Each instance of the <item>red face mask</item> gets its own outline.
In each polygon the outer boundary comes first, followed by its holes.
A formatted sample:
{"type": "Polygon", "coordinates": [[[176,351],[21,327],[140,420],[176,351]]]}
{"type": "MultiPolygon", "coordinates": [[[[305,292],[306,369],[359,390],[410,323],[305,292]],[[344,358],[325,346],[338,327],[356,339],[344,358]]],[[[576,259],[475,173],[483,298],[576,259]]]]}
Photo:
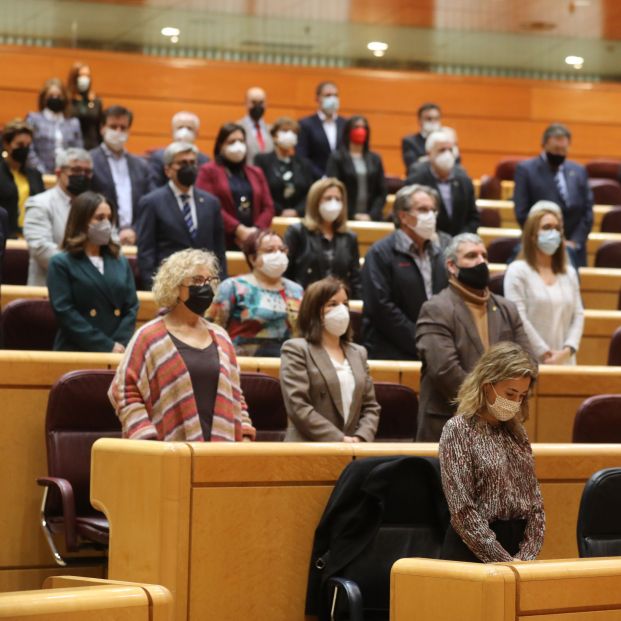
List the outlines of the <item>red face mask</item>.
{"type": "Polygon", "coordinates": [[[360,145],[365,143],[367,139],[368,133],[367,128],[363,127],[355,127],[350,132],[350,141],[355,144],[359,144],[360,145]]]}

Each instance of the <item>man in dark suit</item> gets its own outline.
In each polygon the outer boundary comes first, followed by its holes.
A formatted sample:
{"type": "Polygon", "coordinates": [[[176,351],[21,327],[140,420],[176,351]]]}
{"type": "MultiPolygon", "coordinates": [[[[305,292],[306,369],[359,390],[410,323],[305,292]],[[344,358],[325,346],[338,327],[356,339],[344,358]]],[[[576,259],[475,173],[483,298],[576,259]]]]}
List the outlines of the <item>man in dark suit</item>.
{"type": "Polygon", "coordinates": [[[144,160],[127,152],[124,146],[128,138],[133,118],[132,112],[123,106],[114,105],[104,111],[101,132],[103,140],[102,144],[90,151],[93,163],[92,190],[104,195],[113,206],[117,213],[120,240],[122,244],[132,245],[136,243],[135,223],[137,215],[137,209],[140,199],[153,189],[149,176],[148,166],[144,160]]]}
{"type": "Polygon", "coordinates": [[[299,119],[300,129],[296,154],[312,161],[314,174],[318,178],[324,176],[328,159],[331,153],[341,145],[343,132],[345,124],[345,119],[338,115],[339,104],[338,87],[332,82],[321,82],[316,89],[316,98],[319,108],[315,114],[299,119]]]}
{"type": "MultiPolygon", "coordinates": [[[[8,216],[7,212],[4,208],[0,207],[0,289],[2,284],[2,268],[7,239],[9,235],[9,231],[8,216]]],[[[2,323],[1,318],[1,309],[0,311],[0,349],[3,345],[2,323]]]]}
{"type": "Polygon", "coordinates": [[[419,126],[419,132],[404,136],[402,140],[402,156],[407,176],[413,164],[426,155],[425,140],[432,132],[437,131],[441,128],[441,109],[436,103],[425,103],[418,108],[417,115],[419,126]]]}
{"type": "Polygon", "coordinates": [[[445,252],[447,269],[449,273],[449,287],[434,296],[422,306],[416,326],[416,345],[422,362],[417,441],[426,442],[438,442],[443,426],[455,411],[454,399],[466,375],[473,369],[480,357],[490,346],[502,341],[515,342],[532,354],[532,349],[515,304],[504,298],[493,294],[488,290],[489,274],[486,248],[478,235],[465,233],[454,238],[445,252]]]}
{"type": "Polygon", "coordinates": [[[428,161],[419,163],[412,174],[407,178],[406,184],[420,184],[429,186],[438,191],[440,198],[437,226],[438,230],[445,232],[452,236],[465,232],[476,232],[479,224],[480,216],[477,208],[473,184],[466,172],[460,165],[456,164],[454,135],[450,131],[440,130],[430,134],[426,141],[426,150],[429,157],[428,161]]]}
{"type": "Polygon", "coordinates": [[[197,149],[192,143],[174,142],[166,148],[164,155],[165,169],[169,181],[167,185],[157,189],[141,199],[136,227],[138,239],[138,265],[144,288],[151,289],[153,276],[163,259],[180,250],[191,247],[208,250],[214,253],[220,262],[220,278],[226,278],[226,260],[223,223],[219,201],[215,196],[194,187],[197,171],[197,149]]]}
{"type": "Polygon", "coordinates": [[[542,140],[543,151],[539,156],[519,163],[516,169],[515,178],[514,200],[516,219],[522,227],[531,207],[540,200],[549,200],[559,205],[563,214],[565,235],[567,239],[567,244],[575,250],[580,265],[586,265],[586,245],[593,222],[593,197],[588,181],[588,176],[585,168],[577,163],[566,160],[571,140],[571,134],[568,128],[560,124],[552,124],[545,129],[542,140]]]}

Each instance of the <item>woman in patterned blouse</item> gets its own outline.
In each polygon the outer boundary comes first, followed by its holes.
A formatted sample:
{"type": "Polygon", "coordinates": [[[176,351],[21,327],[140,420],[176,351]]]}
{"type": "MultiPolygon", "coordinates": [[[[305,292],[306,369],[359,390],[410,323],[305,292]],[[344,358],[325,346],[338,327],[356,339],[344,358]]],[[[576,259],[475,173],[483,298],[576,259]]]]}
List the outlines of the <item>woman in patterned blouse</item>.
{"type": "Polygon", "coordinates": [[[440,441],[439,452],[443,486],[451,514],[451,527],[447,535],[443,557],[452,560],[479,562],[500,562],[535,559],[542,545],[545,528],[545,517],[531,449],[523,423],[528,418],[528,397],[537,376],[537,364],[517,343],[501,342],[489,349],[459,389],[457,414],[445,425],[440,441]]]}

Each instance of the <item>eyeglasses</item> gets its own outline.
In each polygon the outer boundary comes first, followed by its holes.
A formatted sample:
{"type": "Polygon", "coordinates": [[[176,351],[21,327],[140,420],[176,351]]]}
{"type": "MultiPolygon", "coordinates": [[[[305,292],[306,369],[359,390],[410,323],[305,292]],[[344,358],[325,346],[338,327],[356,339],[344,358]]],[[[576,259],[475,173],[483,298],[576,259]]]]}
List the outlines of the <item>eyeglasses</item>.
{"type": "Polygon", "coordinates": [[[220,278],[215,276],[205,277],[197,275],[189,278],[190,284],[181,283],[182,285],[187,287],[192,286],[203,286],[207,284],[211,285],[213,289],[220,284],[220,278]]]}

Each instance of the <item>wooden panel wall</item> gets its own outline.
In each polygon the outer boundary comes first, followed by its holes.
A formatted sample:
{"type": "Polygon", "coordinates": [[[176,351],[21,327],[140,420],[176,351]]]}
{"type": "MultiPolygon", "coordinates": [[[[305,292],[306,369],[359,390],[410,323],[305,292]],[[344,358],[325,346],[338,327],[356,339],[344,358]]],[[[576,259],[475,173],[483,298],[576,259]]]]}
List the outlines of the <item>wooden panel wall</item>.
{"type": "Polygon", "coordinates": [[[90,64],[93,70],[94,86],[106,104],[121,103],[133,109],[137,117],[128,147],[136,153],[166,144],[170,137],[169,121],[173,113],[181,109],[190,109],[200,115],[203,124],[199,146],[210,153],[219,124],[243,116],[242,100],[246,87],[262,84],[268,94],[268,122],[283,114],[299,117],[314,111],[314,87],[320,80],[334,79],[340,87],[343,114],[364,113],[371,122],[373,147],[382,154],[387,172],[402,175],[400,140],[403,135],[416,130],[415,110],[424,101],[436,101],[443,107],[445,123],[458,129],[464,163],[472,176],[491,173],[497,161],[507,155],[529,156],[538,152],[541,132],[549,122],[562,121],[569,124],[574,134],[572,157],[579,161],[602,157],[621,158],[621,119],[618,114],[621,97],[621,85],[577,83],[435,75],[411,72],[352,69],[326,69],[155,57],[109,52],[0,46],[0,123],[35,108],[38,90],[46,78],[53,76],[65,77],[72,62],[79,59],[90,64]]]}

